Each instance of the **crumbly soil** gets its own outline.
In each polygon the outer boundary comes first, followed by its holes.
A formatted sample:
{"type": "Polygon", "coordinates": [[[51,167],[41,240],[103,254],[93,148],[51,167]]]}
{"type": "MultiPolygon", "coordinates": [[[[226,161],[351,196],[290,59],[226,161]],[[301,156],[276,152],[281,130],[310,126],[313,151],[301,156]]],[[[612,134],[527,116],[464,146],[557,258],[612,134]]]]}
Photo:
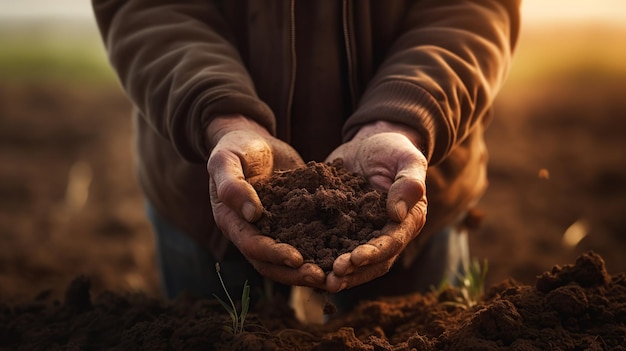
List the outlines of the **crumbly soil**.
{"type": "Polygon", "coordinates": [[[90,280],[80,276],[67,287],[64,301],[50,301],[45,292],[29,303],[0,307],[0,349],[45,350],[53,349],[74,350],[288,350],[360,351],[459,350],[626,350],[626,274],[608,275],[602,257],[592,252],[579,257],[574,264],[556,267],[538,276],[534,287],[509,280],[491,287],[483,300],[473,307],[451,303],[459,293],[455,290],[409,295],[363,302],[350,314],[334,317],[326,325],[304,325],[298,322],[284,300],[262,301],[252,309],[246,320],[243,333],[234,336],[223,328],[232,324],[230,318],[216,300],[200,299],[184,296],[170,303],[140,295],[122,295],[106,292],[94,297],[90,292],[90,280]]]}
{"type": "Polygon", "coordinates": [[[265,210],[262,217],[256,224],[263,234],[273,237],[279,242],[285,242],[297,248],[302,254],[305,261],[315,263],[327,272],[331,271],[335,258],[378,236],[382,228],[389,219],[386,213],[386,195],[369,187],[365,178],[344,168],[341,160],[337,159],[331,163],[325,163],[311,161],[304,166],[293,170],[276,172],[268,179],[254,184],[265,210]]]}

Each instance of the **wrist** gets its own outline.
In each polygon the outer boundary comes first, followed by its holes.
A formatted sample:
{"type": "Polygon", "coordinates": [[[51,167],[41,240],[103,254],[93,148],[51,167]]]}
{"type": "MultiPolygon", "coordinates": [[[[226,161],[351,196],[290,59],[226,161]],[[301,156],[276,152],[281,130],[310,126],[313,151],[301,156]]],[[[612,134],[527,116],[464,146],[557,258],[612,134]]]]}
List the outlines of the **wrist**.
{"type": "Polygon", "coordinates": [[[218,116],[212,119],[206,128],[204,134],[204,138],[205,144],[209,150],[215,146],[223,136],[231,132],[244,130],[247,131],[251,131],[263,136],[271,136],[271,134],[262,126],[253,120],[241,115],[227,115],[223,116],[218,116]]]}

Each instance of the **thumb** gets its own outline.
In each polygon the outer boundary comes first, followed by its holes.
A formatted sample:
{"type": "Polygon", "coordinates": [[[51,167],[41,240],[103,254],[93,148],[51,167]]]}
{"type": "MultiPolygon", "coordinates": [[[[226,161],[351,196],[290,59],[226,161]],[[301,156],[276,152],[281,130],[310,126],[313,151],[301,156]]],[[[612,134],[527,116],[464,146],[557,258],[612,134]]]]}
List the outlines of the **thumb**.
{"type": "Polygon", "coordinates": [[[255,190],[245,178],[242,166],[238,157],[227,152],[216,151],[210,158],[207,164],[207,169],[211,179],[210,196],[213,207],[218,203],[223,203],[244,218],[247,222],[252,222],[260,218],[263,210],[262,205],[255,190]]]}
{"type": "Polygon", "coordinates": [[[387,206],[387,210],[392,220],[400,222],[405,218],[410,210],[421,200],[425,197],[426,191],[425,181],[426,169],[422,162],[418,162],[404,168],[398,172],[388,192],[387,206]]]}

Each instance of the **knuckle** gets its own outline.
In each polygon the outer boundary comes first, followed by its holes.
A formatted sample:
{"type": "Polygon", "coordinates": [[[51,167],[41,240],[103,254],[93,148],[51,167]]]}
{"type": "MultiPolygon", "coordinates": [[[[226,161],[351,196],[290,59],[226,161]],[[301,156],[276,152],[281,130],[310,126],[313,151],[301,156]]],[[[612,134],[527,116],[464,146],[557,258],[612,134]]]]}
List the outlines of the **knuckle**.
{"type": "Polygon", "coordinates": [[[210,173],[215,170],[221,169],[226,162],[229,157],[229,152],[224,149],[218,149],[214,149],[209,158],[207,163],[207,167],[210,173]]]}
{"type": "Polygon", "coordinates": [[[223,199],[228,199],[233,198],[233,196],[237,193],[241,186],[238,181],[232,180],[226,180],[228,181],[224,181],[217,185],[217,192],[218,198],[223,199]]]}

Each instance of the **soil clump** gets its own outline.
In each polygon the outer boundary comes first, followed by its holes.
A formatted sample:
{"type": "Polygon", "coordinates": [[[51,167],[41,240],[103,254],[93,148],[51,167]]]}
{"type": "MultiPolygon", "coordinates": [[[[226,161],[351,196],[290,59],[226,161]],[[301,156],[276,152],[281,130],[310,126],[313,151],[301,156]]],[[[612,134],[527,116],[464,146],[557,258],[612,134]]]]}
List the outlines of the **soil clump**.
{"type": "Polygon", "coordinates": [[[301,252],[305,261],[315,263],[327,272],[331,271],[335,258],[380,235],[380,231],[389,219],[386,210],[386,194],[370,188],[365,178],[344,168],[342,160],[338,159],[330,163],[310,162],[303,167],[288,171],[275,172],[268,180],[252,184],[258,193],[265,210],[264,215],[256,224],[262,233],[293,246],[301,252]]]}

